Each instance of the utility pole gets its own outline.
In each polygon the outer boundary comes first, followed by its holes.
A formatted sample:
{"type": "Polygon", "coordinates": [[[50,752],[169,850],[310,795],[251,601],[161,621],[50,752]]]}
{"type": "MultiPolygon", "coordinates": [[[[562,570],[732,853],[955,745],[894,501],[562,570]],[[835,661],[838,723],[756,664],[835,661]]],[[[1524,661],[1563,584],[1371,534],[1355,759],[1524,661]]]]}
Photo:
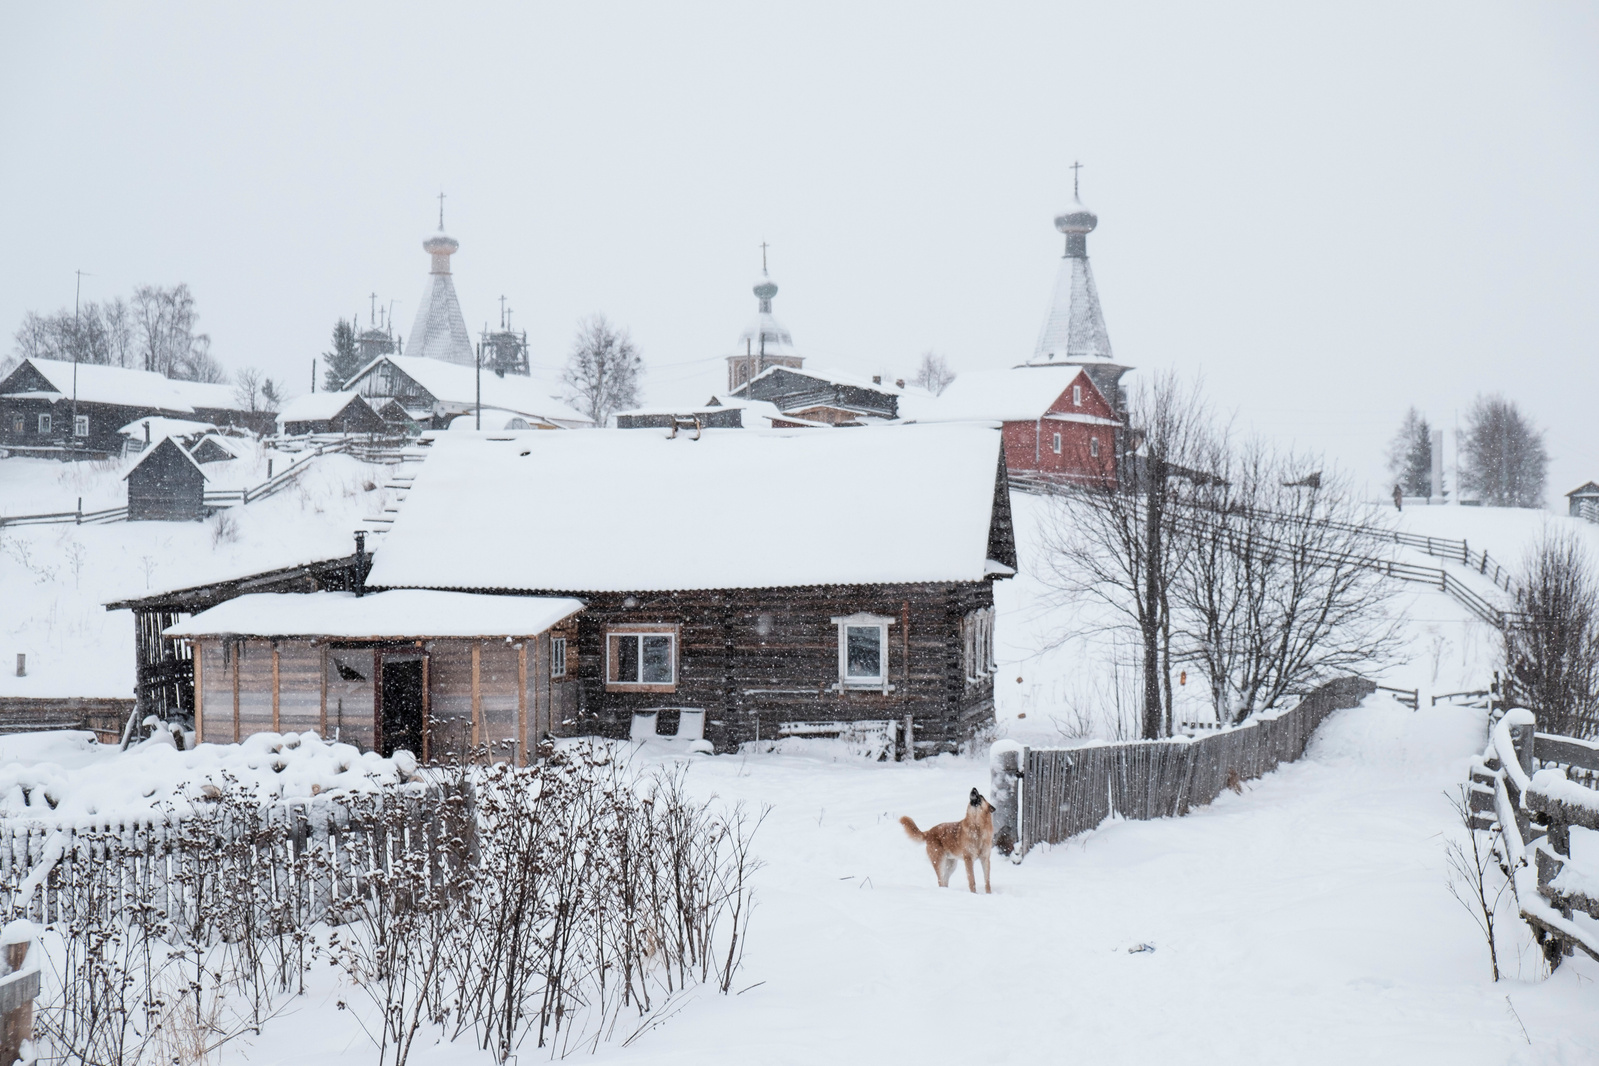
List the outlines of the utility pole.
{"type": "Polygon", "coordinates": [[[78,374],[79,352],[81,345],[79,317],[79,309],[81,294],[81,280],[85,273],[80,269],[75,271],[76,278],[74,311],[72,423],[71,431],[74,448],[76,443],[78,408],[78,374]]]}
{"type": "MultiPolygon", "coordinates": [[[[481,341],[476,347],[476,409],[475,428],[481,432],[481,378],[482,356],[482,346],[481,341]]],[[[441,192],[441,203],[443,194],[441,192]]]]}
{"type": "Polygon", "coordinates": [[[1144,641],[1144,699],[1142,735],[1145,740],[1159,739],[1162,734],[1163,710],[1160,681],[1159,609],[1163,582],[1161,536],[1165,503],[1167,471],[1164,459],[1152,448],[1146,467],[1146,543],[1143,637],[1144,641]]]}

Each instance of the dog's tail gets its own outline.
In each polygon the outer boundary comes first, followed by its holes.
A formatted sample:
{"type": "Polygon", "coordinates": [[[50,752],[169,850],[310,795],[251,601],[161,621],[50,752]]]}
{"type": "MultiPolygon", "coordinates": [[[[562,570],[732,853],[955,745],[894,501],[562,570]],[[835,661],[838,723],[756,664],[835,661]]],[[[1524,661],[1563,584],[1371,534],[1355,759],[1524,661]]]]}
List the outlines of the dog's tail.
{"type": "Polygon", "coordinates": [[[918,828],[913,820],[908,816],[902,816],[899,820],[908,835],[912,840],[919,842],[925,840],[925,833],[918,828]]]}

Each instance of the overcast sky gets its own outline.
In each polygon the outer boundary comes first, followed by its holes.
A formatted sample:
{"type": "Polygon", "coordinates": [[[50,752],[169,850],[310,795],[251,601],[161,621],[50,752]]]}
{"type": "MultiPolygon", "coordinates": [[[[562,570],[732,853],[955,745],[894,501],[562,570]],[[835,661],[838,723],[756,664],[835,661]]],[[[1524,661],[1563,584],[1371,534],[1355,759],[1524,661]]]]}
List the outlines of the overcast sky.
{"type": "Polygon", "coordinates": [[[374,290],[408,331],[427,273],[421,241],[434,227],[442,188],[460,301],[474,334],[507,298],[540,366],[559,366],[579,317],[599,310],[630,329],[649,365],[648,402],[698,402],[726,384],[722,361],[753,312],[761,242],[770,241],[777,313],[813,365],[906,374],[932,349],[959,370],[1010,366],[1031,354],[1062,247],[1050,219],[1071,199],[1070,163],[1082,161],[1082,197],[1102,218],[1089,246],[1113,346],[1121,363],[1203,375],[1212,398],[1258,430],[1323,451],[1380,490],[1383,449],[1408,404],[1448,428],[1477,392],[1503,391],[1549,431],[1551,499],[1599,473],[1595,365],[1599,339],[1599,6],[1574,4],[1091,4],[427,5],[69,5],[29,2],[0,5],[0,196],[10,232],[0,293],[3,346],[26,311],[71,307],[76,268],[89,300],[125,295],[138,283],[189,283],[215,354],[230,368],[257,365],[301,392],[338,316],[366,312],[374,290]]]}

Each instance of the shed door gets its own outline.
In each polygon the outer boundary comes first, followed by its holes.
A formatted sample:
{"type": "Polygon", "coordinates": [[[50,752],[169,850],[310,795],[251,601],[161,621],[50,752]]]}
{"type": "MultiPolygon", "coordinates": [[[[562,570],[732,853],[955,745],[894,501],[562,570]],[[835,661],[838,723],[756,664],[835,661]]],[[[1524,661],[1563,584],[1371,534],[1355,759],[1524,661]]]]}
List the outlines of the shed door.
{"type": "Polygon", "coordinates": [[[422,656],[412,653],[402,656],[384,655],[381,668],[382,698],[382,755],[389,756],[399,749],[409,750],[420,759],[422,753],[424,677],[422,656]]]}

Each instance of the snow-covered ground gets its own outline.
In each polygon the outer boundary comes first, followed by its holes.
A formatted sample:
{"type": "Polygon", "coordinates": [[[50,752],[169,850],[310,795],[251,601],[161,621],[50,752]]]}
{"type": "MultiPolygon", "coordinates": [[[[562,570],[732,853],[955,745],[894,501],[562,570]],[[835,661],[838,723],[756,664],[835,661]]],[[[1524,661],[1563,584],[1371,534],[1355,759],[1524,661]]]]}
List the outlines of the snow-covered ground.
{"type": "MultiPolygon", "coordinates": [[[[130,522],[81,526],[70,524],[0,528],[0,686],[0,696],[131,696],[134,679],[133,626],[130,611],[107,612],[102,605],[114,599],[353,552],[352,535],[365,517],[379,514],[393,494],[382,487],[395,470],[336,454],[316,457],[298,479],[276,494],[251,505],[231,507],[205,522],[130,522]],[[27,677],[15,677],[16,653],[27,654],[27,677]]],[[[0,461],[0,511],[11,514],[72,511],[81,495],[85,511],[125,504],[127,461],[64,464],[52,460],[9,458],[0,461]]],[[[281,471],[290,457],[251,450],[244,459],[206,465],[215,488],[235,488],[264,481],[269,456],[281,471]]]]}
{"type": "MultiPolygon", "coordinates": [[[[1579,1063],[1599,1061],[1599,967],[1580,956],[1547,979],[1523,925],[1506,912],[1501,927],[1505,982],[1493,984],[1480,934],[1445,886],[1443,843],[1460,830],[1446,799],[1483,743],[1482,712],[1429,704],[1431,695],[1484,686],[1498,661],[1495,635],[1452,600],[1419,585],[1399,595],[1411,654],[1383,680],[1422,692],[1418,713],[1380,695],[1326,723],[1305,758],[1181,820],[1112,823],[1062,846],[1036,850],[1020,865],[996,862],[992,897],[938,889],[921,849],[906,839],[896,819],[908,813],[924,825],[957,816],[969,787],[989,788],[983,759],[947,756],[911,765],[875,764],[814,752],[693,758],[687,781],[698,794],[773,808],[757,840],[760,901],[738,996],[702,992],[631,1047],[601,1046],[598,1060],[639,1063],[877,1061],[937,1063],[1054,1061],[1579,1063]]],[[[99,605],[118,596],[349,551],[351,531],[384,506],[387,469],[328,455],[290,491],[230,512],[234,539],[218,538],[213,521],[0,530],[0,663],[29,652],[29,678],[0,673],[0,694],[127,695],[133,677],[131,620],[99,605]]],[[[1110,732],[1116,679],[1103,671],[1104,649],[1082,641],[1050,647],[1061,626],[1035,570],[1042,499],[1014,497],[1022,574],[998,585],[998,733],[1037,743],[1110,732]]],[[[227,1046],[222,1062],[316,1065],[375,1055],[335,977],[324,971],[308,995],[249,1042],[227,1046]]],[[[121,467],[0,461],[0,506],[8,512],[118,504],[121,467]]],[[[1546,524],[1599,531],[1551,514],[1448,507],[1405,511],[1405,529],[1467,540],[1514,564],[1546,524]]],[[[57,763],[56,781],[139,775],[139,752],[117,755],[58,737],[0,739],[0,762],[13,770],[57,763]]],[[[419,1048],[412,1062],[454,1066],[488,1061],[462,1043],[419,1048]]]]}
{"type": "MultiPolygon", "coordinates": [[[[1443,842],[1459,830],[1446,798],[1483,742],[1482,712],[1440,708],[1415,713],[1380,695],[1324,724],[1305,758],[1183,819],[1112,823],[1060,847],[1036,849],[1023,863],[995,862],[993,896],[938,889],[922,849],[906,838],[896,819],[908,813],[922,825],[958,816],[969,787],[987,788],[986,762],[952,756],[901,766],[783,755],[696,758],[688,782],[700,794],[774,807],[757,840],[764,862],[746,969],[730,998],[702,990],[676,1015],[627,1049],[601,1045],[596,1061],[621,1063],[1018,1062],[1348,1063],[1352,1062],[1581,1063],[1599,1061],[1599,966],[1579,957],[1547,979],[1524,926],[1505,915],[1500,946],[1508,980],[1493,984],[1482,938],[1444,884],[1443,842]]],[[[230,1050],[224,1061],[321,1066],[373,1053],[337,997],[349,993],[329,980],[255,1042],[230,1050]]],[[[463,1066],[487,1061],[467,1046],[434,1044],[412,1055],[418,1066],[463,1066]]]]}

